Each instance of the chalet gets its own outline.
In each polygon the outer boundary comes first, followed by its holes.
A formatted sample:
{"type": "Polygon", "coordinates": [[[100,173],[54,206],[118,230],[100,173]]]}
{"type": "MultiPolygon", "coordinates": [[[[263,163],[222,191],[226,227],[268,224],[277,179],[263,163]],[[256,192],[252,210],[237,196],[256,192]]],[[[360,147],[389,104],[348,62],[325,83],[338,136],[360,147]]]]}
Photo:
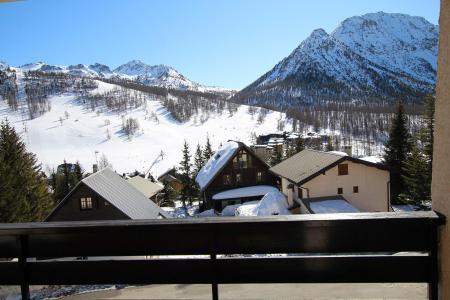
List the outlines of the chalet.
{"type": "Polygon", "coordinates": [[[46,221],[76,221],[99,220],[143,219],[169,218],[168,214],[117,174],[109,168],[105,168],[85,178],[77,184],[74,188],[57,206],[46,219],[46,221]]]}
{"type": "Polygon", "coordinates": [[[180,193],[184,186],[181,180],[177,178],[176,170],[177,169],[173,168],[168,170],[159,176],[157,180],[163,184],[167,184],[177,192],[180,193]]]}
{"type": "Polygon", "coordinates": [[[261,159],[255,155],[253,151],[243,143],[234,141],[228,141],[219,148],[199,172],[195,180],[199,186],[204,202],[204,209],[214,208],[220,212],[226,205],[239,204],[247,201],[256,200],[260,200],[264,195],[270,191],[276,190],[277,182],[277,177],[268,171],[270,166],[261,159]]]}
{"type": "Polygon", "coordinates": [[[158,203],[158,194],[162,191],[164,187],[161,183],[157,182],[154,182],[149,179],[144,178],[138,175],[127,179],[128,183],[143,194],[149,199],[155,202],[156,203],[158,203]]]}
{"type": "MultiPolygon", "coordinates": [[[[304,150],[272,167],[270,171],[282,178],[281,183],[282,192],[287,196],[290,206],[300,205],[300,213],[317,213],[312,207],[323,206],[326,200],[331,212],[339,212],[332,210],[341,207],[343,212],[356,211],[367,212],[390,211],[390,175],[388,170],[382,165],[349,156],[342,152],[327,152],[312,150],[304,150]]],[[[325,212],[322,208],[319,212],[325,212]]]]}

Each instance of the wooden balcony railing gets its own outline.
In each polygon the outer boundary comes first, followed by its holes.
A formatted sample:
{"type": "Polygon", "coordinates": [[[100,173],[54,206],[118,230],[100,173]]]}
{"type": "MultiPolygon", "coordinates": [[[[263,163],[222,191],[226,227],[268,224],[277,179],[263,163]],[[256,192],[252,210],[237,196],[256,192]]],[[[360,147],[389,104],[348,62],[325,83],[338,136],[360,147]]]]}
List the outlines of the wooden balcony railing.
{"type": "Polygon", "coordinates": [[[420,282],[429,283],[429,299],[437,299],[437,227],[444,222],[435,212],[415,212],[411,213],[373,213],[283,216],[248,218],[215,218],[125,221],[61,222],[14,224],[0,224],[0,258],[18,258],[18,260],[0,262],[0,285],[21,285],[23,299],[29,299],[29,285],[60,284],[212,284],[212,298],[218,299],[218,284],[237,283],[325,283],[420,282]],[[41,258],[180,255],[206,255],[210,259],[192,258],[121,260],[101,259],[91,260],[32,260],[28,258],[41,258]],[[271,253],[290,253],[294,255],[282,257],[229,257],[221,254],[266,254],[271,253]],[[400,256],[395,252],[407,252],[400,256]]]}

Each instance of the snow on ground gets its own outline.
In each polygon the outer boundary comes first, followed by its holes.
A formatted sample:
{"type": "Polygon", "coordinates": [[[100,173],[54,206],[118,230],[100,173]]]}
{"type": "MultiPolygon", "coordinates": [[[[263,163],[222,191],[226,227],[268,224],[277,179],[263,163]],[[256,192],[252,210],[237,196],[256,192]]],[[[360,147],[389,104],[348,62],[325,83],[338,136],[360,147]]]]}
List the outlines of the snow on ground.
{"type": "Polygon", "coordinates": [[[175,201],[175,207],[161,207],[162,209],[171,215],[171,217],[176,218],[187,218],[200,215],[199,214],[199,202],[195,201],[191,204],[187,203],[186,207],[183,207],[183,205],[182,201],[175,201]]]}
{"type": "Polygon", "coordinates": [[[414,205],[410,204],[402,204],[400,205],[392,205],[392,208],[394,212],[410,212],[420,210],[420,208],[414,205]]]}
{"type": "Polygon", "coordinates": [[[335,200],[313,201],[310,202],[310,206],[311,210],[315,213],[348,213],[359,212],[359,210],[354,207],[346,201],[341,199],[337,199],[335,200]]]}
{"type": "MultiPolygon", "coordinates": [[[[86,171],[92,171],[92,166],[101,155],[105,154],[111,164],[113,169],[120,173],[129,172],[136,170],[146,172],[152,163],[163,150],[165,156],[155,164],[151,171],[155,177],[181,162],[181,152],[184,139],[188,141],[192,154],[198,142],[203,146],[208,135],[214,150],[221,144],[231,139],[242,141],[249,144],[252,138],[252,133],[259,134],[265,134],[277,131],[277,125],[280,118],[284,119],[286,115],[273,111],[269,112],[262,124],[258,124],[256,115],[252,117],[248,112],[248,106],[243,105],[231,116],[227,110],[220,114],[211,113],[209,117],[205,122],[201,123],[200,118],[195,116],[186,123],[180,123],[173,119],[169,112],[157,101],[147,99],[147,105],[128,112],[125,117],[137,118],[141,127],[138,133],[130,140],[121,130],[122,122],[122,115],[105,112],[98,113],[85,108],[76,100],[76,96],[72,94],[57,95],[50,98],[52,110],[33,120],[27,120],[22,113],[12,112],[4,101],[0,101],[0,120],[8,118],[22,136],[29,150],[37,155],[38,161],[42,163],[44,170],[55,167],[65,159],[70,162],[79,161],[86,171]],[[157,115],[158,121],[152,120],[147,116],[153,112],[157,115]],[[64,119],[66,110],[69,115],[68,119],[64,119]],[[107,139],[107,129],[111,138],[107,139]]],[[[102,82],[98,82],[99,86],[96,92],[102,92],[113,89],[115,85],[102,82]]]]}

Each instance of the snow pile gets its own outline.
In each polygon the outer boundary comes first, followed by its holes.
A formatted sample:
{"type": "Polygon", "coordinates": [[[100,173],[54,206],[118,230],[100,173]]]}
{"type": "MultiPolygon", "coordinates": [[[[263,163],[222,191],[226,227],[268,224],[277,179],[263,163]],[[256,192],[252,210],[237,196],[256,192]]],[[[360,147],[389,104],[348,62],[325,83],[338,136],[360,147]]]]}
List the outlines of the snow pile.
{"type": "Polygon", "coordinates": [[[392,210],[395,212],[409,212],[416,211],[420,209],[419,207],[411,204],[403,204],[401,205],[392,205],[392,210]]]}
{"type": "Polygon", "coordinates": [[[222,216],[235,216],[237,208],[241,206],[241,204],[236,204],[234,205],[229,205],[224,208],[221,213],[222,216]]]}
{"type": "Polygon", "coordinates": [[[214,209],[208,209],[210,210],[206,210],[200,213],[196,214],[196,217],[214,217],[218,216],[215,211],[214,209]]]}
{"type": "Polygon", "coordinates": [[[184,208],[181,201],[175,201],[175,207],[160,207],[173,218],[189,218],[198,215],[199,209],[199,203],[195,201],[191,204],[193,205],[187,204],[184,208]]]}
{"type": "Polygon", "coordinates": [[[359,159],[373,163],[381,164],[383,162],[383,158],[378,156],[366,156],[359,158],[359,159]]]}
{"type": "Polygon", "coordinates": [[[239,146],[238,142],[230,141],[221,146],[208,161],[204,167],[200,170],[196,178],[196,181],[200,187],[201,190],[206,187],[217,173],[221,170],[229,159],[234,155],[239,146]]]}
{"type": "Polygon", "coordinates": [[[262,216],[281,215],[285,215],[290,214],[287,201],[284,195],[279,191],[271,191],[264,196],[260,201],[254,201],[248,202],[240,206],[236,210],[236,216],[262,216]]]}
{"type": "Polygon", "coordinates": [[[278,191],[278,189],[272,186],[262,185],[256,185],[258,186],[253,186],[233,189],[218,193],[214,195],[213,196],[213,200],[217,200],[232,199],[252,197],[259,196],[263,196],[270,192],[274,192],[278,191]]]}
{"type": "Polygon", "coordinates": [[[335,200],[314,201],[310,202],[310,207],[312,211],[313,212],[317,214],[318,213],[355,213],[360,211],[354,207],[346,201],[341,199],[337,199],[335,200]]]}
{"type": "Polygon", "coordinates": [[[237,216],[257,216],[257,208],[259,204],[260,201],[250,201],[241,205],[236,209],[235,214],[237,216]]]}

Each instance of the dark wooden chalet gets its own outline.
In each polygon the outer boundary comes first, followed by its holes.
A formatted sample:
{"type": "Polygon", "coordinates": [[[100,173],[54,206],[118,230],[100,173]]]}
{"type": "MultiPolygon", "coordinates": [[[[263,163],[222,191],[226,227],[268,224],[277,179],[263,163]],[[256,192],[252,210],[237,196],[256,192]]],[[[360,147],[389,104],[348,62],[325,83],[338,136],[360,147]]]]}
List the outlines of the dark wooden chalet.
{"type": "Polygon", "coordinates": [[[200,171],[196,178],[196,181],[200,187],[201,192],[204,203],[203,208],[208,209],[213,208],[220,211],[227,205],[238,204],[249,201],[261,199],[268,191],[273,189],[278,186],[277,177],[268,171],[270,167],[267,163],[262,160],[248,147],[243,142],[229,141],[219,148],[200,171]]]}
{"type": "Polygon", "coordinates": [[[170,217],[169,215],[130,184],[109,168],[106,168],[83,179],[57,206],[46,219],[46,221],[78,221],[101,220],[151,219],[170,217]]]}

